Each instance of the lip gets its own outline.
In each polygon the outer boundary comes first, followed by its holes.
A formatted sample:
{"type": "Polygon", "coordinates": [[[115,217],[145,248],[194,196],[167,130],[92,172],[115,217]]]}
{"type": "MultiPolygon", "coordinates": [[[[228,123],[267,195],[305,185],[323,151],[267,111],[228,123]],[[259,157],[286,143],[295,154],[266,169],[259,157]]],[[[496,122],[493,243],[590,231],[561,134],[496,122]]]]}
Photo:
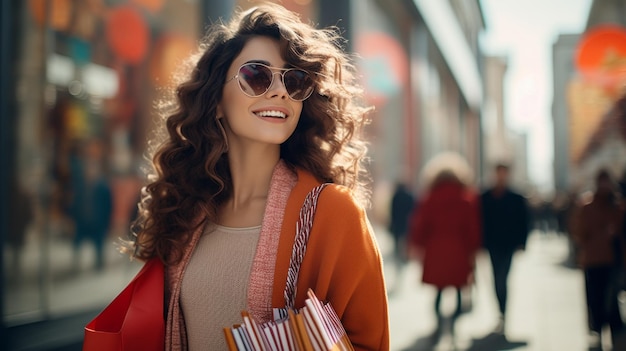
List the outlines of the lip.
{"type": "Polygon", "coordinates": [[[256,117],[264,120],[275,121],[282,121],[286,120],[290,117],[290,113],[288,109],[284,107],[276,106],[265,106],[267,107],[257,108],[251,111],[256,117]],[[262,117],[256,114],[263,111],[278,111],[284,113],[286,117],[283,119],[276,118],[272,117],[262,117]]]}

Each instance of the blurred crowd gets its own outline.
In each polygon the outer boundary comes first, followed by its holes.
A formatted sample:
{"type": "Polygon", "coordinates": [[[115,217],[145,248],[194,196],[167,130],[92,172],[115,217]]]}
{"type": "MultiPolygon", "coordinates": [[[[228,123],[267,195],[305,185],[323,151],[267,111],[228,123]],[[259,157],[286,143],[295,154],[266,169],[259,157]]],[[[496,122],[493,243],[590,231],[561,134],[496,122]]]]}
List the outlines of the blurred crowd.
{"type": "Polygon", "coordinates": [[[459,154],[445,153],[434,157],[423,167],[420,191],[411,192],[408,185],[398,182],[391,200],[389,230],[394,236],[396,261],[400,267],[410,259],[417,260],[422,266],[421,280],[425,284],[435,287],[437,291],[432,307],[438,321],[435,336],[439,336],[444,332],[454,332],[454,321],[473,305],[470,290],[474,282],[476,256],[481,249],[489,253],[499,314],[494,334],[504,335],[507,314],[508,278],[515,252],[526,249],[527,239],[531,232],[537,235],[557,235],[567,237],[570,244],[570,254],[565,264],[573,268],[580,268],[584,273],[590,349],[601,349],[602,332],[608,328],[615,350],[624,345],[624,326],[617,297],[626,287],[626,171],[620,179],[604,168],[596,172],[593,190],[584,193],[557,194],[550,200],[517,192],[510,183],[511,164],[499,163],[493,167],[493,184],[481,190],[474,186],[469,165],[459,154]],[[456,293],[456,308],[449,318],[452,323],[445,323],[440,306],[444,289],[454,289],[456,293]]]}

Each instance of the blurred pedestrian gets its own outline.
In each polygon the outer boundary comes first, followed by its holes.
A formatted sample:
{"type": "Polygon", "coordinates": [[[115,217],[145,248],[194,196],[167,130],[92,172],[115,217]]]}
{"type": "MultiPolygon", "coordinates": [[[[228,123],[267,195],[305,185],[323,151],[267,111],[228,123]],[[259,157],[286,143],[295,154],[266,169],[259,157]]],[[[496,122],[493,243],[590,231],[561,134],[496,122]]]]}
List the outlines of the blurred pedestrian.
{"type": "Polygon", "coordinates": [[[8,219],[8,232],[6,238],[6,243],[8,250],[4,252],[12,257],[8,260],[9,264],[6,271],[12,282],[18,281],[22,274],[22,256],[27,238],[28,228],[32,223],[35,218],[35,211],[31,192],[17,179],[13,176],[11,182],[12,200],[12,205],[13,213],[8,219]]]}
{"type": "Polygon", "coordinates": [[[406,239],[409,217],[414,206],[415,199],[412,193],[404,182],[398,181],[396,184],[394,192],[391,200],[389,230],[394,240],[394,257],[397,268],[401,266],[406,262],[406,239]]]}
{"type": "Polygon", "coordinates": [[[508,277],[514,253],[518,250],[524,250],[529,232],[529,208],[525,198],[511,189],[509,185],[510,169],[509,165],[501,163],[495,166],[495,183],[493,187],[485,191],[481,196],[481,202],[483,237],[484,246],[490,254],[495,290],[500,314],[496,332],[504,333],[506,311],[508,291],[508,277]]]}
{"type": "Polygon", "coordinates": [[[602,327],[608,323],[611,330],[611,335],[616,336],[622,331],[623,325],[619,311],[617,295],[619,274],[622,270],[624,262],[624,242],[622,234],[624,211],[620,202],[617,185],[608,171],[600,170],[597,174],[595,180],[595,190],[592,200],[580,208],[572,223],[572,234],[578,247],[578,263],[584,270],[585,275],[586,297],[589,327],[594,344],[600,340],[602,327]]]}
{"type": "Polygon", "coordinates": [[[91,241],[95,249],[94,269],[103,270],[105,263],[104,253],[105,249],[104,244],[109,230],[113,209],[112,192],[103,170],[104,147],[101,141],[96,139],[87,141],[79,146],[78,155],[72,160],[72,191],[71,214],[74,224],[74,231],[73,248],[74,256],[73,269],[77,271],[80,267],[80,252],[81,244],[85,241],[91,241]]]}
{"type": "Polygon", "coordinates": [[[557,234],[569,236],[569,230],[568,226],[569,220],[569,216],[571,211],[574,198],[569,192],[561,191],[556,194],[553,200],[552,204],[554,209],[556,221],[557,234]]]}
{"type": "Polygon", "coordinates": [[[426,170],[430,168],[440,168],[432,172],[433,179],[426,179],[425,193],[411,219],[409,241],[412,251],[423,264],[422,282],[434,286],[437,290],[434,306],[435,313],[438,318],[438,329],[441,328],[442,315],[440,307],[443,290],[448,287],[456,289],[457,302],[456,309],[452,317],[452,323],[463,311],[461,288],[472,284],[476,253],[480,246],[480,217],[477,194],[469,187],[468,178],[469,166],[461,156],[453,154],[444,154],[435,158],[425,166],[426,170]]]}
{"type": "MultiPolygon", "coordinates": [[[[622,200],[622,205],[625,209],[626,207],[626,169],[624,169],[624,170],[621,177],[619,181],[619,190],[622,200]]],[[[624,219],[624,222],[622,226],[622,237],[626,243],[626,219],[624,219]]],[[[626,286],[623,287],[626,288],[626,286]]]]}
{"type": "Polygon", "coordinates": [[[556,218],[553,207],[551,202],[547,201],[542,197],[538,198],[537,208],[535,209],[534,222],[534,228],[538,230],[540,233],[545,235],[550,234],[556,231],[556,218]]]}

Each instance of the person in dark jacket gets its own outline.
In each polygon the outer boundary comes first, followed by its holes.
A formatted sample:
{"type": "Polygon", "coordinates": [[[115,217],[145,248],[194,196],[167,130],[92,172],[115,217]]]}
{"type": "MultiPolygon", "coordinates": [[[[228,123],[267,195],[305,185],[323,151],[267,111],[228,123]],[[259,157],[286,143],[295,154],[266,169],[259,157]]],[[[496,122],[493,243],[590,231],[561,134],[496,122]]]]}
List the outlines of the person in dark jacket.
{"type": "Polygon", "coordinates": [[[113,212],[113,205],[112,190],[101,168],[103,156],[103,146],[99,140],[90,140],[82,147],[81,156],[73,160],[74,177],[73,182],[73,194],[71,212],[75,227],[75,231],[73,243],[74,257],[74,269],[78,269],[80,265],[79,253],[82,242],[86,240],[92,241],[95,248],[96,257],[94,266],[96,270],[102,270],[105,265],[105,242],[109,230],[113,212]]]}
{"type": "Polygon", "coordinates": [[[497,331],[504,332],[504,328],[507,299],[507,282],[513,256],[516,251],[525,249],[529,228],[529,211],[526,199],[521,195],[513,191],[509,186],[510,167],[505,164],[498,164],[495,169],[495,183],[493,187],[484,192],[481,196],[482,224],[483,232],[483,242],[485,249],[490,253],[496,295],[500,313],[500,318],[497,331]]]}
{"type": "Polygon", "coordinates": [[[391,200],[389,230],[394,240],[394,257],[398,267],[402,265],[406,262],[406,249],[405,244],[408,225],[409,217],[414,206],[414,196],[408,188],[403,182],[399,181],[396,184],[395,190],[391,200]]]}

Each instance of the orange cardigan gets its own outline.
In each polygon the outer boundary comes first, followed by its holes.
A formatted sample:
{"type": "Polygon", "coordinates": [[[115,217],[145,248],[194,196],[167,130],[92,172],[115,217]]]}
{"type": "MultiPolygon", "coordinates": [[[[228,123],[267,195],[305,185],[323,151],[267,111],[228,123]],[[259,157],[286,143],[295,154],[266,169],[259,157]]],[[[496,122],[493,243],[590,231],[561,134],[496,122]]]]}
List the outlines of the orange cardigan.
{"type": "MultiPolygon", "coordinates": [[[[332,185],[325,188],[320,196],[304,259],[299,274],[295,304],[296,309],[303,306],[307,291],[310,287],[322,301],[329,301],[339,316],[356,350],[389,350],[389,332],[387,300],[381,257],[375,237],[363,208],[358,205],[345,187],[332,185]]],[[[251,276],[248,303],[251,311],[263,311],[252,315],[264,322],[271,314],[270,308],[283,308],[285,304],[283,293],[285,288],[288,268],[295,236],[295,229],[301,207],[308,192],[321,183],[311,174],[302,170],[297,170],[296,174],[281,161],[274,172],[259,242],[251,276]],[[280,227],[280,235],[268,240],[272,235],[271,227],[280,227]],[[252,289],[264,283],[269,284],[269,289],[252,289]],[[286,181],[289,177],[293,178],[292,182],[286,181]]],[[[180,285],[184,270],[202,230],[194,234],[191,247],[178,266],[168,268],[169,305],[166,338],[166,350],[186,350],[186,334],[184,328],[184,321],[179,305],[180,285]]]]}

